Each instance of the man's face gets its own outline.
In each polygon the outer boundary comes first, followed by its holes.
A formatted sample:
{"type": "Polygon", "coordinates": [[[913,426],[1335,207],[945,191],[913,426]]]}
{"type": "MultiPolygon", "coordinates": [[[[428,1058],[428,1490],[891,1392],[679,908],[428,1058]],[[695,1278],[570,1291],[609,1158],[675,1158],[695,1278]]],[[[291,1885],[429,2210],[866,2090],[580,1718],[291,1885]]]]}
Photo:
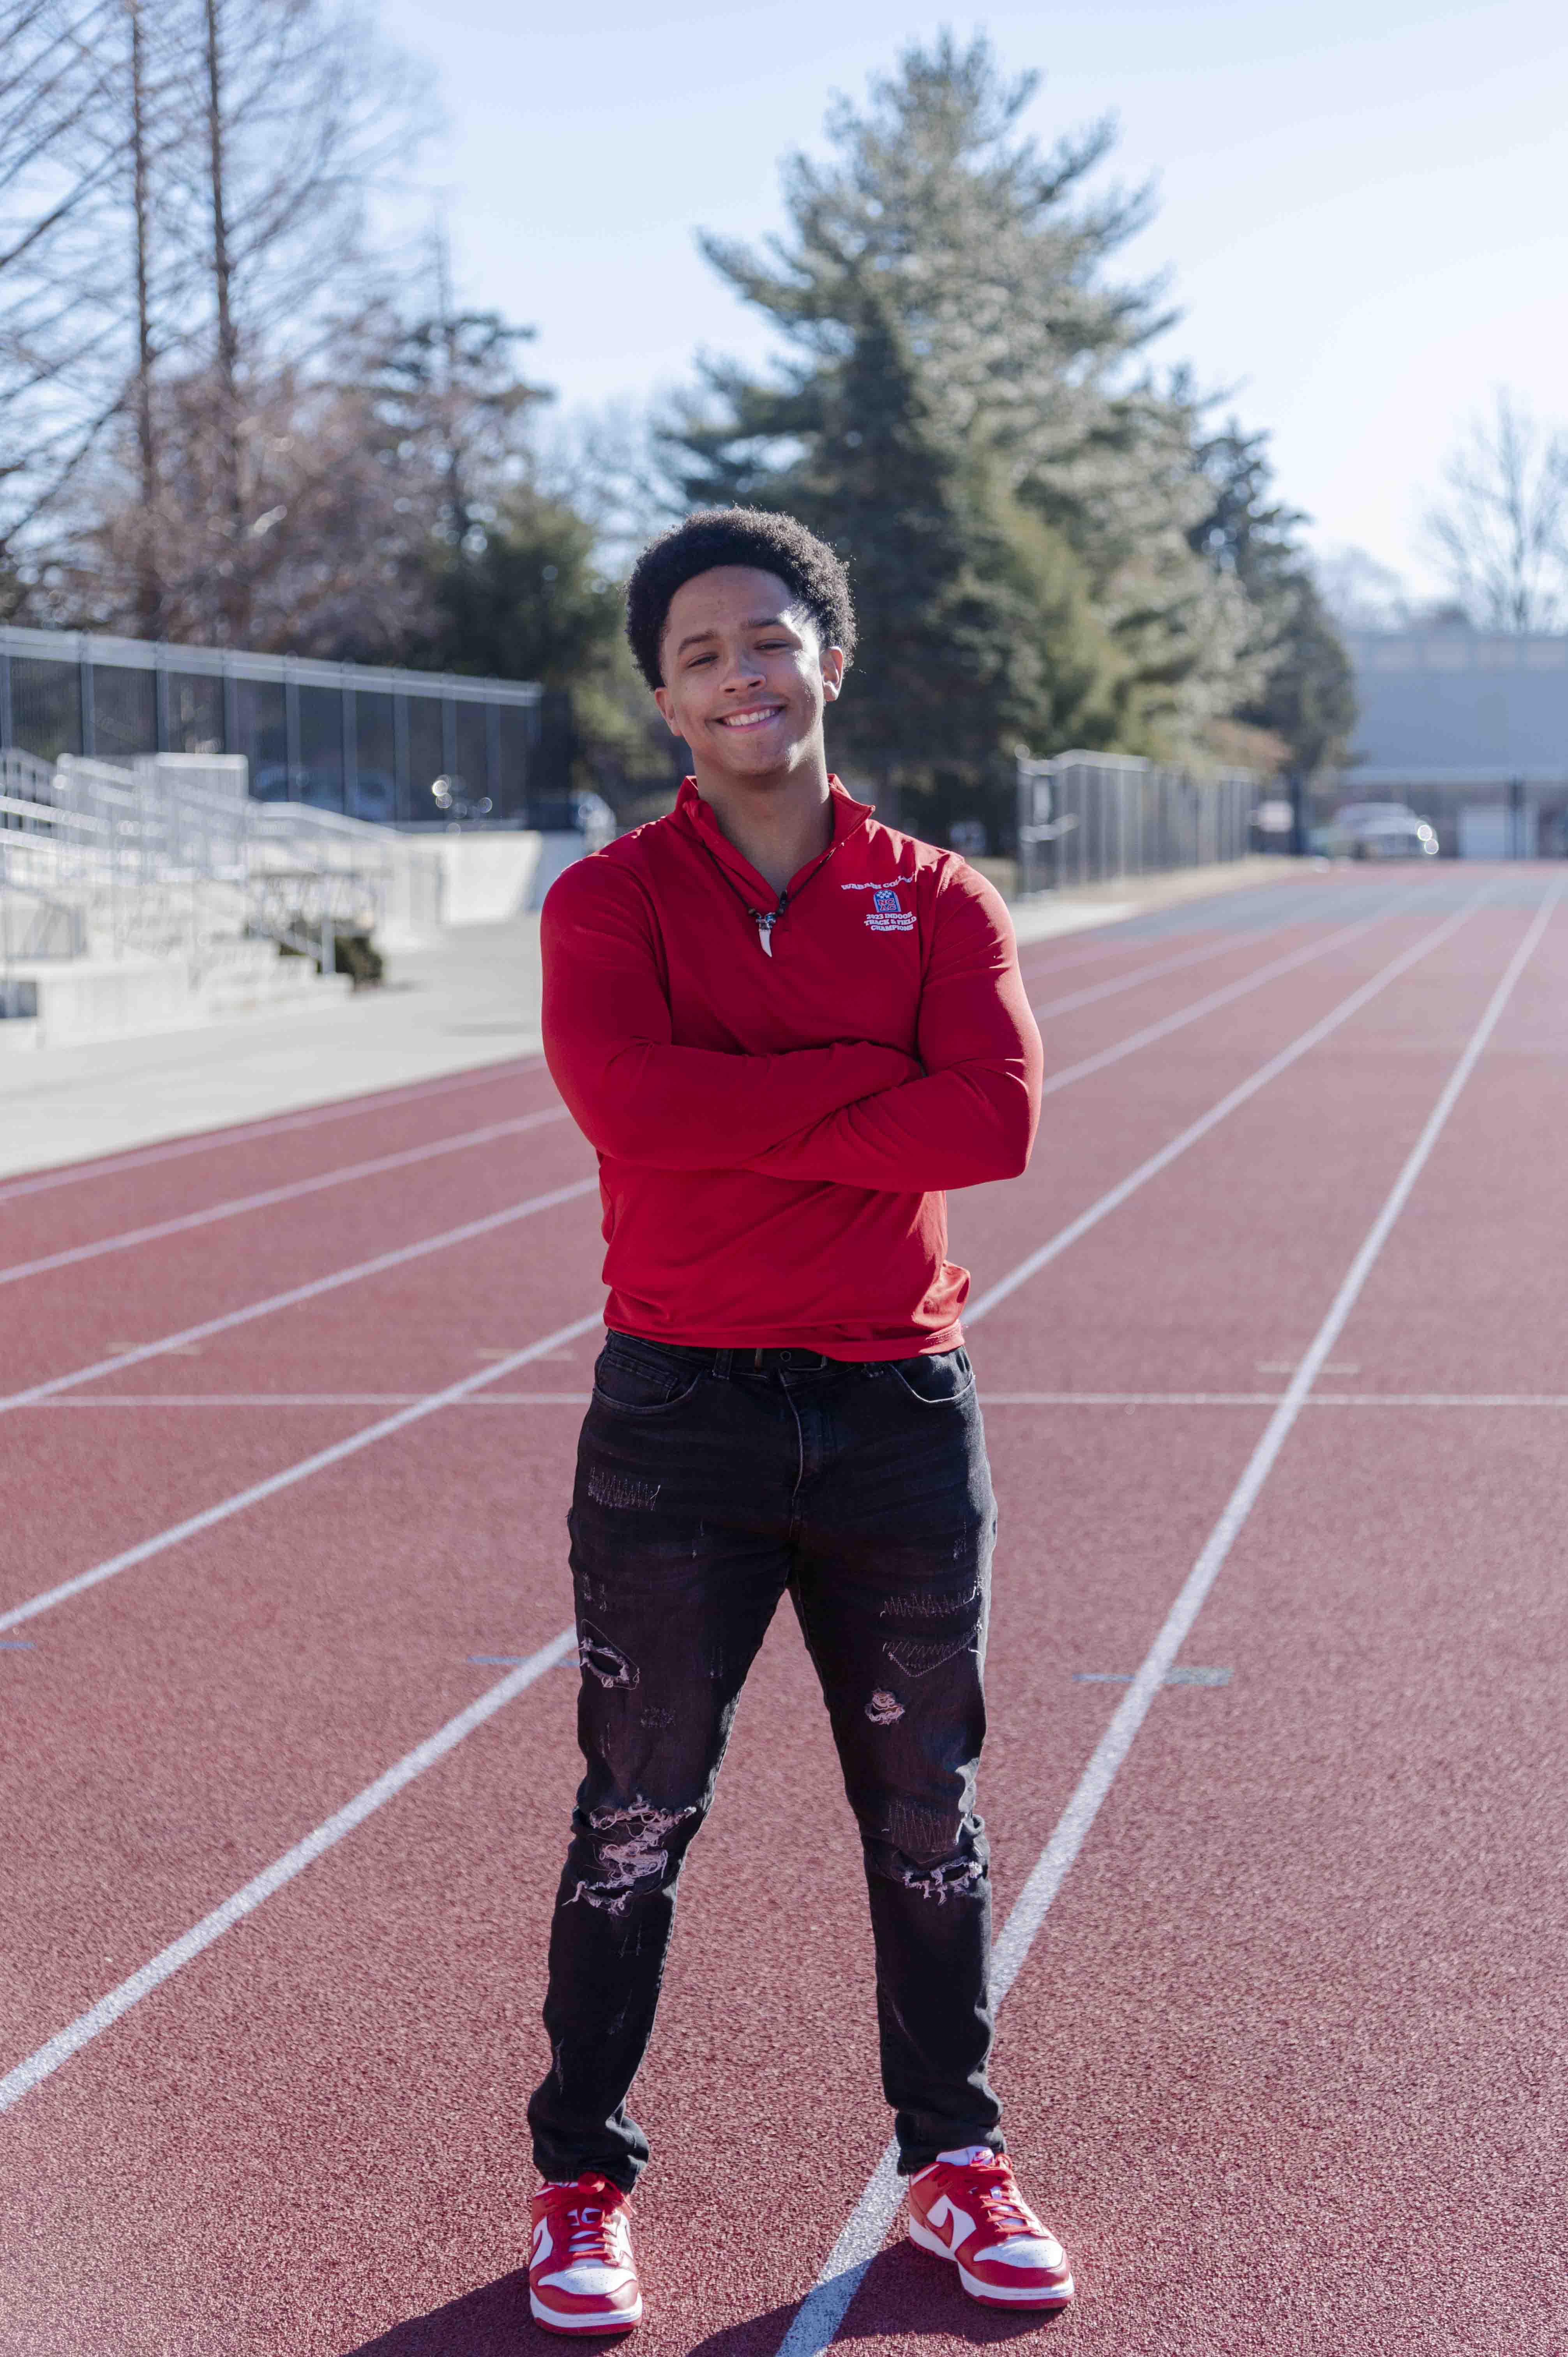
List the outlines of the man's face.
{"type": "Polygon", "coordinates": [[[699,766],[760,781],[771,774],[783,776],[820,752],[823,707],[839,694],[844,667],[843,650],[822,646],[816,627],[782,580],[766,570],[720,565],[685,583],[671,598],[661,642],[662,685],[655,692],[658,706],[673,734],[686,739],[699,766]]]}

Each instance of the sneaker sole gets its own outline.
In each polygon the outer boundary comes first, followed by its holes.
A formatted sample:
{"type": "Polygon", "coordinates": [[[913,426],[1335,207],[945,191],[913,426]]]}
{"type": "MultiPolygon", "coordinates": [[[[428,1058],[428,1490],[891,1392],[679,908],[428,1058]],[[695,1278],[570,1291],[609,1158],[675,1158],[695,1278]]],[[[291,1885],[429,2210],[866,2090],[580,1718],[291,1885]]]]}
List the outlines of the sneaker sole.
{"type": "Polygon", "coordinates": [[[566,2317],[543,2306],[531,2287],[529,2298],[530,2309],[533,2319],[547,2330],[566,2334],[617,2334],[630,2330],[641,2321],[643,2310],[640,2293],[634,2310],[623,2311],[612,2319],[590,2316],[566,2317]]]}
{"type": "Polygon", "coordinates": [[[972,2276],[943,2241],[911,2212],[908,2224],[908,2236],[918,2246],[956,2266],[963,2291],[978,2303],[1011,2309],[1026,2308],[1042,2310],[1063,2307],[1073,2301],[1074,2287],[1070,2277],[1063,2285],[1044,2290],[1022,2288],[1015,2292],[1001,2290],[972,2276]]]}

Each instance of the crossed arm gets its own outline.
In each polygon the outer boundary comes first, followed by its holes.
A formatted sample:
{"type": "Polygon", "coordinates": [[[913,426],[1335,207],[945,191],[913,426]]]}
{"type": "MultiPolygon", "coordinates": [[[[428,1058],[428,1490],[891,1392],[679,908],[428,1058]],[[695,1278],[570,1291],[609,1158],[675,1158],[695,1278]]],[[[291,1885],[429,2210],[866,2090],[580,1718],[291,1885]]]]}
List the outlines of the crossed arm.
{"type": "Polygon", "coordinates": [[[934,1191],[1017,1176],[1027,1163],[1038,1118],[1044,1052],[1019,974],[1011,927],[999,895],[972,870],[954,870],[940,889],[918,1022],[919,1073],[832,1113],[748,1161],[748,1167],[778,1176],[818,1179],[892,1191],[934,1191]]]}
{"type": "Polygon", "coordinates": [[[769,1055],[732,1054],[677,1045],[645,905],[633,879],[600,864],[569,872],[547,902],[543,921],[545,1054],[553,1078],[578,1125],[600,1153],[667,1169],[735,1168],[897,1192],[924,1191],[1014,1175],[1026,1164],[1037,1114],[1042,1051],[1020,981],[1004,910],[991,888],[963,870],[966,888],[943,888],[921,1006],[916,1060],[895,1049],[854,1039],[769,1055]]]}

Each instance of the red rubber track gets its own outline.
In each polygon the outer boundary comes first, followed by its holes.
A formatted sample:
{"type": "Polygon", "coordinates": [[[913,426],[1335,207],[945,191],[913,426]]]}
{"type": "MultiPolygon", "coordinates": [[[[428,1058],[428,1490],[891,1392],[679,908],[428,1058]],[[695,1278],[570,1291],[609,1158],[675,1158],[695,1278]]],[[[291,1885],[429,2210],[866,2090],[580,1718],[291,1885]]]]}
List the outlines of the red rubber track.
{"type": "MultiPolygon", "coordinates": [[[[1002,2011],[996,2070],[1018,2171],[1075,2255],[1080,2301],[1053,2325],[986,2318],[938,2265],[896,2238],[860,2285],[839,2339],[927,2352],[998,2339],[1127,2352],[1559,2352],[1565,2346],[1562,1815],[1562,1405],[1330,1405],[1306,1407],[1182,1655],[1231,1679],[1160,1695],[1002,2011]]],[[[6,2357],[478,2357],[538,2346],[519,2288],[530,2178],[521,2108],[538,2069],[543,1938],[575,1772],[570,1674],[552,1672],[0,2117],[0,2352],[6,2357]]],[[[527,1655],[569,1618],[562,1527],[577,1417],[591,1337],[413,1426],[20,1625],[5,1682],[2,2072],[19,2061],[504,1674],[469,1657],[527,1655]]],[[[983,1394],[1096,1394],[1114,1402],[987,1408],[1001,1515],[983,1791],[1003,1921],[1113,1709],[1119,1689],[1079,1676],[1135,1670],[1261,1434],[1266,1405],[1120,1405],[1129,1395],[1275,1395],[1319,1322],[1552,878],[1516,868],[1449,938],[974,1328],[983,1394]]],[[[650,2307],[639,2351],[773,2357],[884,2145],[859,1860],[803,1651],[781,1620],[757,1663],[711,1824],[692,1856],[656,2047],[637,2101],[658,2158],[635,2206],[650,2307]]],[[[360,1397],[428,1394],[596,1306],[596,1207],[590,1195],[0,1419],[7,1506],[0,1610],[374,1420],[360,1397]]],[[[1560,1261],[1568,908],[1553,915],[1317,1387],[1346,1397],[1568,1398],[1552,1271],[1560,1261]]],[[[8,1392],[579,1178],[592,1160],[564,1123],[0,1290],[8,1392]]],[[[953,1200],[954,1246],[983,1289],[1466,899],[1485,871],[1351,880],[1383,923],[1051,1098],[1027,1178],[953,1200]]],[[[7,1264],[544,1106],[549,1081],[534,1064],[452,1092],[13,1198],[2,1211],[7,1264]]],[[[1108,939],[1078,982],[1239,934],[1210,960],[1054,1018],[1047,1047],[1058,1071],[1354,919],[1340,877],[1315,908],[1283,887],[1274,930],[1218,900],[1108,939]]]]}

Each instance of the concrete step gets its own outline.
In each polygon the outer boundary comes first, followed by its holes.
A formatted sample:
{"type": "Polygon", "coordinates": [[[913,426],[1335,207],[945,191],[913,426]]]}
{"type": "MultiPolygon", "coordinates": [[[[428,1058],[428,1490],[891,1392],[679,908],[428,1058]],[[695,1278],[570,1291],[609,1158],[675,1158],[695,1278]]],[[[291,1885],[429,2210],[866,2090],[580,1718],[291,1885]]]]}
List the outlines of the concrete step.
{"type": "Polygon", "coordinates": [[[274,951],[265,960],[210,967],[204,972],[192,994],[207,1019],[271,1006],[329,1005],[352,995],[353,984],[348,975],[321,976],[308,959],[279,956],[274,951]]]}
{"type": "Polygon", "coordinates": [[[9,1018],[0,1024],[7,1049],[24,1044],[18,1035],[28,1029],[38,1047],[81,1043],[199,1027],[249,1013],[328,1010],[353,994],[348,976],[319,977],[310,960],[281,956],[270,942],[239,942],[221,945],[222,955],[205,958],[198,970],[184,959],[84,959],[55,963],[41,961],[10,968],[10,979],[30,981],[36,989],[36,1018],[9,1018]]]}

